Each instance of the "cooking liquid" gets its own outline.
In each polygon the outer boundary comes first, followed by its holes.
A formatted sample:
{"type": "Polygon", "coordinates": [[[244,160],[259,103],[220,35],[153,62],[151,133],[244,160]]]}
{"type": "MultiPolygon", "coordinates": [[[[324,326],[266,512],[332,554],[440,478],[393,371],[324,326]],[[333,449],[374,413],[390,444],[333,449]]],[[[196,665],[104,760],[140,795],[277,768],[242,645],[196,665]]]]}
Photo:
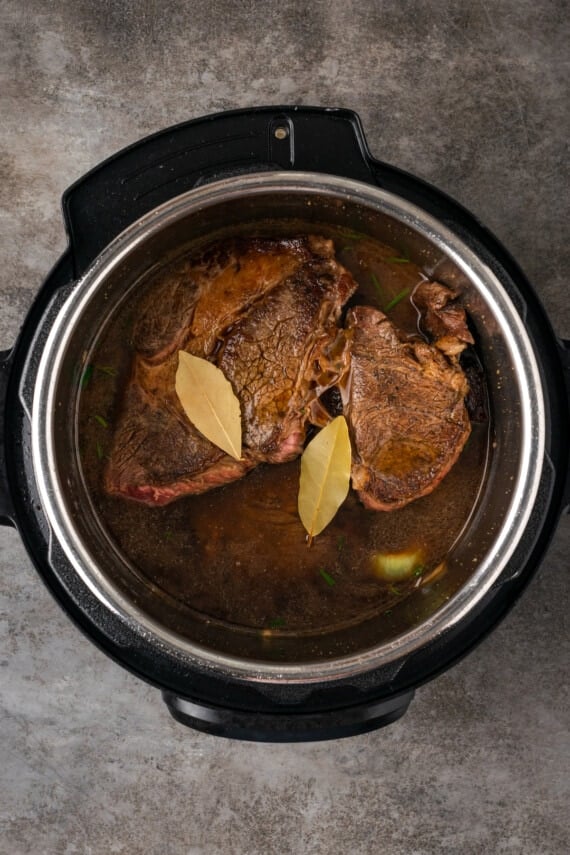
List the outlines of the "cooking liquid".
{"type": "MultiPolygon", "coordinates": [[[[77,425],[80,456],[86,484],[102,524],[118,548],[148,581],[204,620],[217,621],[257,633],[317,633],[354,624],[379,613],[386,613],[423,583],[432,584],[438,575],[449,571],[445,559],[470,516],[485,474],[489,440],[489,422],[473,423],[470,438],[459,459],[442,483],[429,495],[391,513],[365,510],[352,490],[332,522],[310,545],[297,512],[300,460],[278,465],[261,465],[240,480],[204,494],[181,499],[166,507],[151,508],[124,499],[107,496],[102,489],[102,474],[133,353],[128,346],[139,296],[129,299],[112,318],[84,370],[77,425]],[[403,582],[381,580],[375,571],[374,555],[404,551],[419,552],[413,575],[403,582]]],[[[410,297],[416,284],[425,277],[419,267],[407,260],[400,250],[369,240],[344,235],[335,240],[338,260],[350,270],[360,287],[352,301],[377,306],[406,334],[418,335],[418,317],[410,297]]]]}

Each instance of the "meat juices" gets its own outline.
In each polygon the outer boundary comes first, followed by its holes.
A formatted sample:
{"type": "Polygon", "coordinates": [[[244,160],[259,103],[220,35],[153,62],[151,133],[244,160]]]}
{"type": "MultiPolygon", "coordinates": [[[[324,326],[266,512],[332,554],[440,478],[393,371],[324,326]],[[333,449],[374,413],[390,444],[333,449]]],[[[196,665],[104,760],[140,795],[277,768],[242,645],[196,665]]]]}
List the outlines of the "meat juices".
{"type": "MultiPolygon", "coordinates": [[[[253,308],[267,308],[267,319],[291,309],[279,284],[293,283],[314,260],[325,292],[330,293],[327,277],[338,279],[340,269],[327,261],[330,243],[304,237],[297,240],[228,240],[176,259],[152,272],[142,288],[137,285],[109,320],[86,360],[93,367],[90,381],[80,386],[77,417],[77,443],[86,487],[100,524],[119,554],[158,593],[176,606],[176,632],[204,644],[201,626],[220,621],[241,631],[232,635],[232,654],[236,640],[261,633],[274,659],[282,658],[281,633],[305,632],[308,646],[314,633],[321,637],[385,613],[382,624],[405,632],[407,607],[400,614],[399,603],[412,596],[414,612],[425,605],[416,576],[395,585],[376,574],[375,556],[420,550],[426,576],[446,559],[448,581],[460,585],[470,570],[447,555],[469,518],[487,470],[489,427],[485,378],[474,347],[460,359],[473,396],[479,371],[480,394],[468,404],[472,427],[471,440],[441,484],[419,501],[412,501],[388,514],[367,511],[353,489],[331,523],[307,549],[306,533],[298,517],[299,459],[276,465],[257,465],[242,479],[245,461],[234,461],[196,433],[179,407],[173,386],[180,348],[225,363],[228,372],[252,343],[249,325],[253,308]],[[109,492],[103,478],[115,468],[122,491],[109,492]],[[189,484],[199,494],[177,501],[189,484]],[[336,583],[331,587],[320,572],[324,569],[336,583]]],[[[334,235],[339,260],[359,285],[347,305],[388,306],[401,292],[409,295],[386,314],[398,331],[398,340],[444,345],[445,331],[437,330],[427,305],[448,320],[459,307],[449,290],[433,282],[413,289],[424,278],[419,266],[390,260],[403,255],[398,248],[367,240],[347,243],[342,231],[334,235]],[[418,310],[423,299],[418,336],[418,310]]],[[[334,322],[336,336],[331,344],[327,328],[315,343],[316,389],[323,398],[307,407],[311,422],[324,425],[333,414],[341,414],[348,389],[339,380],[351,366],[344,311],[334,322]]],[[[296,454],[300,440],[292,422],[274,436],[261,408],[255,433],[264,444],[263,454],[282,449],[288,436],[296,454]]],[[[458,355],[442,356],[452,368],[458,355]]],[[[313,377],[313,357],[303,364],[313,377]]],[[[305,302],[301,300],[292,306],[297,314],[305,302]]]]}
{"type": "Polygon", "coordinates": [[[152,505],[164,505],[184,495],[196,494],[239,478],[259,462],[283,462],[300,454],[304,445],[308,409],[315,392],[313,350],[338,331],[338,321],[343,305],[356,289],[356,282],[335,260],[332,240],[309,236],[283,240],[265,239],[235,240],[210,247],[199,260],[184,264],[174,277],[164,274],[149,292],[134,330],[135,359],[105,474],[106,491],[152,505]],[[175,393],[175,377],[180,349],[218,364],[232,384],[242,406],[244,450],[242,460],[234,460],[205,439],[186,418],[175,393]]]}

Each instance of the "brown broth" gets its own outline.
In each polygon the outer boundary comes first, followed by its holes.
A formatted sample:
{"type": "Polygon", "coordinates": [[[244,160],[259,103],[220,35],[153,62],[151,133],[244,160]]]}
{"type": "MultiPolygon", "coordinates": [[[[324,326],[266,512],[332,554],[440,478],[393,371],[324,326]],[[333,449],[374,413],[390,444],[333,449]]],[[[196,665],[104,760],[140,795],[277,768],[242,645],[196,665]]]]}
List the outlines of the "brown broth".
{"type": "MultiPolygon", "coordinates": [[[[129,340],[139,298],[129,299],[113,317],[90,358],[79,401],[78,438],[84,478],[100,520],[118,548],[152,584],[205,620],[218,621],[256,632],[272,631],[310,634],[347,626],[387,611],[421,585],[445,559],[468,520],[484,478],[488,449],[488,423],[473,424],[472,434],[456,465],[432,494],[390,513],[367,511],[352,491],[330,525],[309,545],[297,512],[300,460],[280,465],[261,465],[239,481],[198,496],[183,498],[168,506],[153,508],[104,494],[101,477],[123,389],[128,378],[132,356],[129,340]],[[418,549],[422,556],[416,574],[403,583],[388,583],[374,573],[373,555],[418,549]]],[[[409,296],[424,274],[395,249],[371,240],[339,239],[336,243],[338,260],[350,270],[359,284],[356,300],[383,309],[400,329],[409,334],[417,333],[418,316],[409,296]]]]}

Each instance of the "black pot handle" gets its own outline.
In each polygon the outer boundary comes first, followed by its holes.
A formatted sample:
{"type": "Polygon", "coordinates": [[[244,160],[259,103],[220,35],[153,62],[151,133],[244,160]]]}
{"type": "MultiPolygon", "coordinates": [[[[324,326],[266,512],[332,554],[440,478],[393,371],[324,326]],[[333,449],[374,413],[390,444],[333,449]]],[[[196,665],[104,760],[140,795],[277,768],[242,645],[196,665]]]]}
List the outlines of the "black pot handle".
{"type": "Polygon", "coordinates": [[[2,420],[0,426],[0,525],[15,525],[14,519],[15,515],[8,480],[6,461],[6,449],[5,436],[7,420],[6,415],[6,400],[8,384],[12,360],[12,351],[0,351],[0,414],[2,420]]]}
{"type": "MultiPolygon", "coordinates": [[[[566,381],[568,424],[570,424],[570,340],[561,340],[561,351],[564,375],[566,381]]],[[[563,508],[566,513],[570,513],[570,466],[566,476],[566,482],[563,503],[563,508]]],[[[570,442],[567,435],[566,442],[570,442]]]]}
{"type": "Polygon", "coordinates": [[[230,738],[260,742],[303,742],[342,738],[359,734],[383,727],[397,720],[406,712],[414,694],[413,690],[386,699],[339,710],[312,713],[286,712],[265,713],[234,710],[205,704],[164,691],[163,698],[171,714],[177,721],[198,731],[230,738]]]}
{"type": "Polygon", "coordinates": [[[232,175],[275,170],[295,170],[331,173],[369,182],[375,180],[371,166],[372,162],[358,115],[349,110],[286,106],[282,107],[265,107],[220,113],[175,126],[145,139],[121,151],[86,175],[66,191],[63,198],[63,208],[73,256],[75,277],[79,276],[109,242],[128,226],[150,210],[199,184],[232,175]]]}

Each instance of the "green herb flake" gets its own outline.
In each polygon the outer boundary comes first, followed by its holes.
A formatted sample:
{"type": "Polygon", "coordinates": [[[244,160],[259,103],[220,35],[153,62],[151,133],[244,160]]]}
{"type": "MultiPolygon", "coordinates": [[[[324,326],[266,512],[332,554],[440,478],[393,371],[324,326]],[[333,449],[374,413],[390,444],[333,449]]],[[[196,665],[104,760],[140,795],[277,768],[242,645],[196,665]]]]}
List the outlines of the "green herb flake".
{"type": "Polygon", "coordinates": [[[104,453],[103,447],[99,441],[97,441],[96,446],[96,451],[98,459],[101,460],[103,459],[104,453]]]}
{"type": "Polygon", "coordinates": [[[108,428],[108,423],[106,419],[102,416],[98,414],[94,415],[94,419],[104,428],[108,428]]]}
{"type": "Polygon", "coordinates": [[[170,541],[171,540],[173,535],[171,530],[168,529],[165,531],[164,538],[166,541],[170,541]]]}
{"type": "Polygon", "coordinates": [[[321,576],[327,584],[327,585],[331,587],[335,585],[336,584],[335,580],[327,571],[322,568],[319,571],[319,572],[321,576]]]}
{"type": "Polygon", "coordinates": [[[84,389],[88,384],[92,376],[94,368],[92,364],[88,364],[85,368],[81,377],[80,384],[81,389],[84,389]]]}
{"type": "Polygon", "coordinates": [[[401,302],[410,292],[410,288],[407,288],[398,293],[384,308],[384,312],[388,312],[401,302]]]}
{"type": "Polygon", "coordinates": [[[95,366],[98,371],[109,376],[114,377],[117,375],[117,371],[114,367],[110,366],[100,366],[95,366]]]}
{"type": "Polygon", "coordinates": [[[398,596],[401,592],[398,586],[392,584],[392,585],[389,586],[389,591],[394,594],[398,596]]]}
{"type": "Polygon", "coordinates": [[[414,569],[413,574],[414,577],[418,577],[422,575],[425,569],[423,565],[419,565],[414,569]]]}
{"type": "Polygon", "coordinates": [[[394,256],[393,256],[386,258],[387,262],[398,264],[406,264],[410,263],[410,259],[406,257],[394,256]]]}
{"type": "Polygon", "coordinates": [[[269,628],[272,629],[276,629],[284,626],[285,624],[285,619],[283,618],[273,618],[269,623],[269,628]]]}
{"type": "Polygon", "coordinates": [[[360,241],[365,239],[366,235],[360,232],[355,231],[351,230],[343,230],[342,234],[344,238],[354,241],[360,241]]]}

